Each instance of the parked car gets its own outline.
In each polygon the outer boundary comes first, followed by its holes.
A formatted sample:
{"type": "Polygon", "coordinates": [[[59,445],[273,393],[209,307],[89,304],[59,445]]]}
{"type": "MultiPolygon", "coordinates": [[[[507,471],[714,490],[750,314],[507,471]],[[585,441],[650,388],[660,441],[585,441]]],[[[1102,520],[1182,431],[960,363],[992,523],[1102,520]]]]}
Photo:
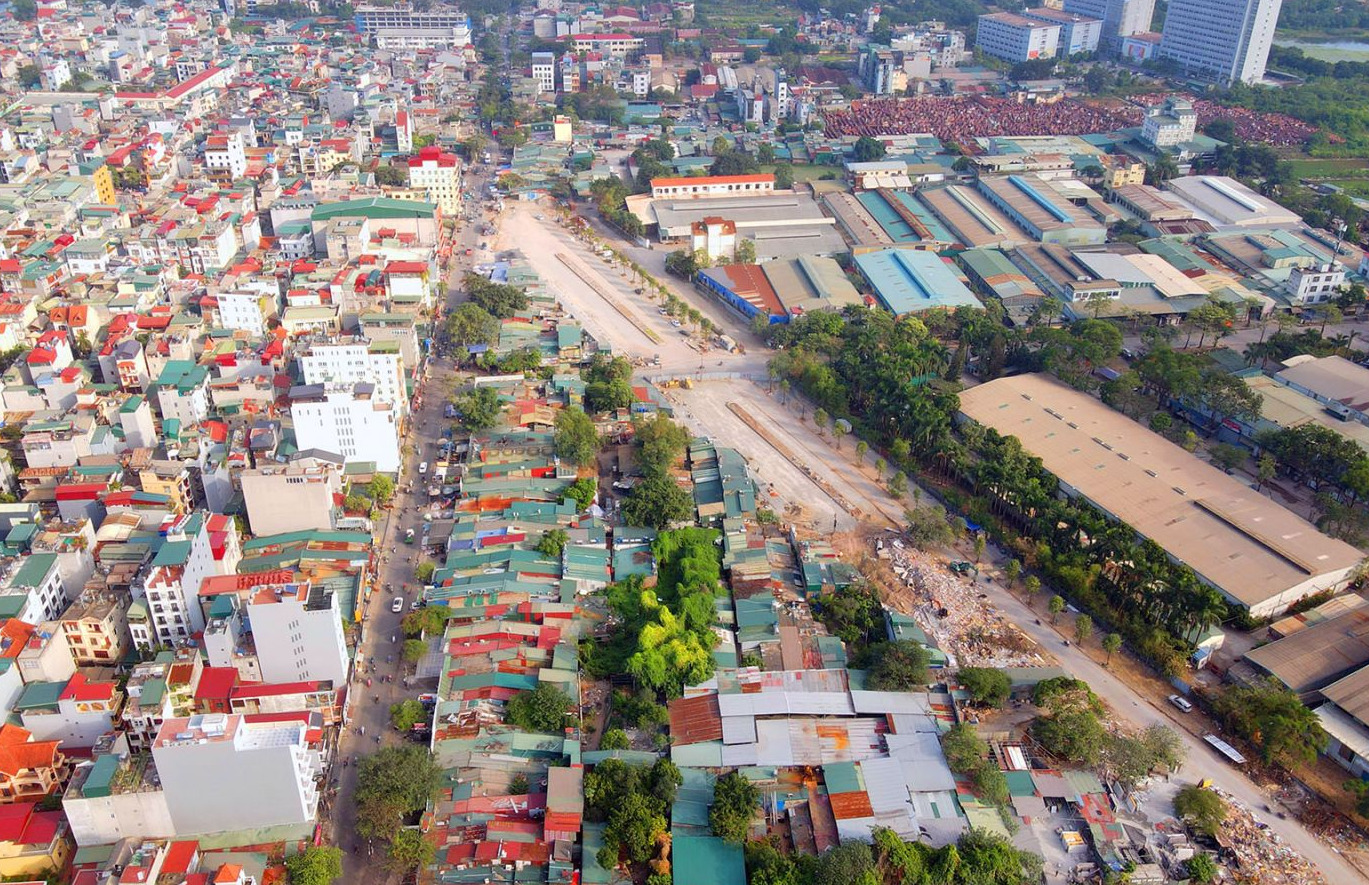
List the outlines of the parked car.
{"type": "Polygon", "coordinates": [[[1191,712],[1193,708],[1193,704],[1185,698],[1177,694],[1172,694],[1168,696],[1168,701],[1179,710],[1185,713],[1191,712]]]}

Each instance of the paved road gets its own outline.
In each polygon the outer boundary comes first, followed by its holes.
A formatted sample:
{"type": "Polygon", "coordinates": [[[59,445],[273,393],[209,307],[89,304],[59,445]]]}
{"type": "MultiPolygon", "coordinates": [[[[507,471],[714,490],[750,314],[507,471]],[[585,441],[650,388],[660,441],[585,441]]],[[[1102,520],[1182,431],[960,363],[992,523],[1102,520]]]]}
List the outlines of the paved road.
{"type": "MultiPolygon", "coordinates": [[[[385,745],[398,745],[402,739],[389,725],[389,705],[419,694],[418,688],[405,688],[402,681],[409,671],[402,662],[400,651],[403,639],[400,628],[403,614],[390,611],[396,594],[405,599],[405,614],[420,591],[413,574],[420,557],[417,547],[402,544],[403,530],[414,527],[416,539],[421,537],[422,518],[418,508],[427,501],[425,486],[419,479],[418,466],[423,460],[434,464],[445,423],[441,412],[455,368],[448,358],[431,360],[427,368],[427,380],[419,386],[423,404],[412,415],[407,429],[404,462],[393,505],[382,526],[377,526],[377,555],[387,558],[377,566],[378,588],[363,606],[364,636],[358,650],[367,663],[350,686],[351,715],[339,743],[338,760],[348,760],[348,767],[333,769],[338,792],[331,805],[332,842],[344,850],[344,882],[386,883],[391,877],[380,865],[383,858],[381,845],[369,846],[356,835],[353,796],[356,784],[355,760],[385,745]],[[393,682],[381,680],[388,675],[393,682]]],[[[446,311],[461,300],[458,281],[470,266],[489,255],[463,256],[466,247],[478,251],[479,225],[459,223],[450,270],[446,311]]],[[[483,173],[467,176],[467,191],[478,193],[485,180],[483,173]]]]}

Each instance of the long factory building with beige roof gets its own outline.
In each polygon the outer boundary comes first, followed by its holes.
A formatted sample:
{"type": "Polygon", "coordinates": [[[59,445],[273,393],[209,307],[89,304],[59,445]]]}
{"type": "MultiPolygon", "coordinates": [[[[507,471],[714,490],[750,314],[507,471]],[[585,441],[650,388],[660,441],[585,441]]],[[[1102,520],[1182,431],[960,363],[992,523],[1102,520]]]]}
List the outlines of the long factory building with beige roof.
{"type": "Polygon", "coordinates": [[[1315,526],[1240,482],[1087,395],[1042,375],[1032,374],[998,379],[960,393],[961,415],[1005,435],[1012,435],[1059,480],[1064,493],[1082,498],[1161,546],[1175,560],[1188,564],[1201,579],[1256,616],[1274,615],[1302,598],[1345,583],[1363,556],[1356,548],[1322,534],[1315,526]]]}

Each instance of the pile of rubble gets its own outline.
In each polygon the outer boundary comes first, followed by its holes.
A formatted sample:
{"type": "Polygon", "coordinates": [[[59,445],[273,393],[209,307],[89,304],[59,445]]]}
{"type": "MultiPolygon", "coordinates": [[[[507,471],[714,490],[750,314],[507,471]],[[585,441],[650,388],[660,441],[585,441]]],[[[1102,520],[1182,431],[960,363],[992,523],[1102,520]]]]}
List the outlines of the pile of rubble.
{"type": "Polygon", "coordinates": [[[1326,879],[1312,865],[1286,844],[1280,836],[1254,817],[1244,805],[1229,794],[1217,790],[1228,805],[1228,815],[1221,827],[1218,842],[1235,857],[1233,881],[1264,885],[1325,885],[1326,879]]]}
{"type": "Polygon", "coordinates": [[[893,574],[904,586],[894,593],[909,606],[903,610],[914,614],[937,646],[949,655],[956,666],[1019,667],[1043,666],[1047,663],[1035,642],[1004,617],[971,582],[948,571],[945,565],[926,553],[909,548],[895,540],[878,554],[889,561],[893,574]]]}

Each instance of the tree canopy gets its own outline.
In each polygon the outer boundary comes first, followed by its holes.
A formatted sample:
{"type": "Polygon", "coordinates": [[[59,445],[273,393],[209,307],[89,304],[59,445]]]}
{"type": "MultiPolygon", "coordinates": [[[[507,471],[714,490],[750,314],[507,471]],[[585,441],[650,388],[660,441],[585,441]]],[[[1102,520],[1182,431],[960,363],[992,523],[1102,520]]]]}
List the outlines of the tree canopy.
{"type": "Polygon", "coordinates": [[[341,849],[329,846],[311,846],[284,861],[290,885],[329,885],[342,877],[343,871],[341,849]]]}
{"type": "Polygon", "coordinates": [[[503,319],[511,318],[517,311],[525,309],[529,304],[525,291],[517,286],[493,282],[480,274],[467,273],[462,281],[470,302],[480,307],[492,316],[503,319]]]}
{"type": "Polygon", "coordinates": [[[715,780],[713,804],[709,813],[710,826],[714,835],[732,843],[739,844],[745,841],[752,821],[759,809],[759,792],[753,784],[738,772],[731,771],[715,780]]]}
{"type": "Polygon", "coordinates": [[[593,422],[581,408],[569,407],[557,413],[554,435],[554,446],[558,457],[577,466],[586,467],[594,464],[600,448],[599,436],[593,422]]]}
{"type": "Polygon", "coordinates": [[[558,686],[548,683],[540,683],[534,690],[518,692],[507,704],[507,718],[510,723],[529,731],[551,733],[560,733],[566,725],[566,718],[572,704],[571,698],[558,686]]]}

